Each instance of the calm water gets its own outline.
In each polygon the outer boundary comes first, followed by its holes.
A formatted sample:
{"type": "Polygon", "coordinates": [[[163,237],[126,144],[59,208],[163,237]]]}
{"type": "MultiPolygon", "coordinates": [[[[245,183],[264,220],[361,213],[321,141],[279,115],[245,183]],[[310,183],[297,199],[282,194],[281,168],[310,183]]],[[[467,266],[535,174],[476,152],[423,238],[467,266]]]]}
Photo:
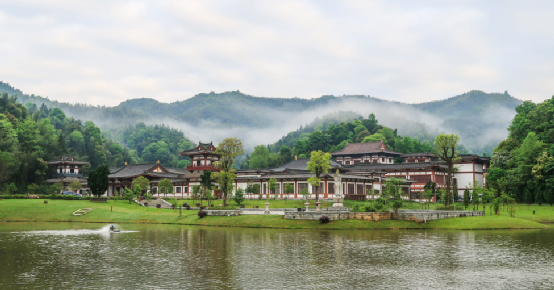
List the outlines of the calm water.
{"type": "Polygon", "coordinates": [[[414,230],[376,231],[314,231],[196,227],[157,225],[123,225],[122,229],[129,232],[117,234],[108,234],[101,224],[49,223],[0,223],[0,289],[421,289],[554,289],[554,230],[470,231],[418,231],[414,230]]]}

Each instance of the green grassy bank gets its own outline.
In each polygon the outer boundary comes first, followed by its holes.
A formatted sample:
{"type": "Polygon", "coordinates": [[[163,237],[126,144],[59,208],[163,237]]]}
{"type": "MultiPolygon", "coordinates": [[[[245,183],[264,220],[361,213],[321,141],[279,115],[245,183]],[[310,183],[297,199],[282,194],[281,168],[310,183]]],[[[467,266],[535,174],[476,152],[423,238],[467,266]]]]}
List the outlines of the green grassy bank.
{"type": "MultiPolygon", "coordinates": [[[[465,230],[476,229],[530,229],[545,228],[544,224],[536,223],[554,220],[554,210],[548,206],[543,206],[544,211],[537,210],[535,206],[521,206],[529,209],[535,208],[537,215],[527,214],[523,209],[516,219],[504,215],[499,216],[469,217],[431,221],[426,224],[404,221],[387,220],[376,222],[360,220],[348,220],[334,221],[327,224],[321,224],[317,221],[287,220],[280,216],[245,215],[234,217],[207,217],[199,219],[196,211],[189,211],[183,210],[181,215],[175,210],[138,207],[134,204],[129,204],[125,201],[102,203],[92,203],[88,201],[48,200],[48,204],[44,204],[43,200],[31,199],[0,200],[0,221],[13,222],[79,222],[102,223],[151,223],[216,226],[235,227],[270,228],[299,229],[461,229],[465,230]],[[72,212],[81,208],[94,208],[89,214],[82,216],[71,216],[72,212]]],[[[287,201],[287,207],[293,207],[302,203],[299,201],[287,201]]],[[[271,207],[283,207],[278,202],[271,207]]],[[[257,202],[261,204],[266,201],[249,201],[252,203],[257,202]]]]}

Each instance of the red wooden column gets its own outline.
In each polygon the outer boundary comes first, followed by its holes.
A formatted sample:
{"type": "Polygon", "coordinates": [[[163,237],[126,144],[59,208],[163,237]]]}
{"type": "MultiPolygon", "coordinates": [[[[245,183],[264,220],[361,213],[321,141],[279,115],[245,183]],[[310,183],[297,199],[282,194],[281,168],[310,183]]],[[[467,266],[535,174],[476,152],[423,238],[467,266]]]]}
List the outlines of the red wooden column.
{"type": "Polygon", "coordinates": [[[325,187],[325,191],[324,198],[328,198],[328,181],[326,178],[324,184],[325,187]]]}
{"type": "Polygon", "coordinates": [[[298,189],[297,180],[296,178],[295,181],[295,191],[294,189],[295,193],[295,200],[297,197],[298,189]]]}
{"type": "Polygon", "coordinates": [[[282,200],[283,197],[283,191],[284,193],[283,185],[283,181],[281,178],[280,187],[280,194],[282,200]]]}

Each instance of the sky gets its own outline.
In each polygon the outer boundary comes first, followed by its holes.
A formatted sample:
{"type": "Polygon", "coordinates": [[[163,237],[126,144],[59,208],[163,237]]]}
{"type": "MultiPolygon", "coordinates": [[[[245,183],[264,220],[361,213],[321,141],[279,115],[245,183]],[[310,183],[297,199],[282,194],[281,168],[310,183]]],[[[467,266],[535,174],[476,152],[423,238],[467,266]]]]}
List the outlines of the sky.
{"type": "Polygon", "coordinates": [[[183,1],[77,1],[6,1],[0,0],[0,79],[26,92],[65,102],[113,106],[132,98],[153,98],[163,102],[172,102],[189,98],[199,93],[238,91],[259,97],[302,98],[315,98],[325,95],[357,94],[410,103],[417,103],[447,98],[475,89],[487,92],[508,92],[516,98],[541,102],[554,94],[554,1],[321,1],[183,1]]]}

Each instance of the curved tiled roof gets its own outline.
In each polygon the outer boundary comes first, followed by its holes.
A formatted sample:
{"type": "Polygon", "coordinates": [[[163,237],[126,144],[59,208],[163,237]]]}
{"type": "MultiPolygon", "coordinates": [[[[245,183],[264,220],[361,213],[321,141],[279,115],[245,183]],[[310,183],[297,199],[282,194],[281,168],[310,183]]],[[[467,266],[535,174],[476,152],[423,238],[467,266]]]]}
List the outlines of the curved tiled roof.
{"type": "Polygon", "coordinates": [[[215,154],[216,148],[213,144],[212,142],[208,143],[205,143],[199,142],[199,144],[194,148],[180,152],[181,155],[193,155],[201,153],[208,153],[215,154]]]}
{"type": "MultiPolygon", "coordinates": [[[[270,171],[279,172],[284,171],[288,169],[297,170],[307,170],[307,164],[309,160],[310,162],[310,158],[298,158],[297,160],[293,160],[285,164],[275,168],[271,169],[270,170],[270,171]]],[[[340,168],[342,165],[330,159],[332,168],[340,168]]]]}
{"type": "Polygon", "coordinates": [[[351,143],[346,145],[342,150],[330,154],[333,156],[345,155],[360,154],[383,153],[399,156],[403,154],[397,152],[391,151],[384,145],[383,141],[374,141],[376,142],[362,143],[351,143]]]}

